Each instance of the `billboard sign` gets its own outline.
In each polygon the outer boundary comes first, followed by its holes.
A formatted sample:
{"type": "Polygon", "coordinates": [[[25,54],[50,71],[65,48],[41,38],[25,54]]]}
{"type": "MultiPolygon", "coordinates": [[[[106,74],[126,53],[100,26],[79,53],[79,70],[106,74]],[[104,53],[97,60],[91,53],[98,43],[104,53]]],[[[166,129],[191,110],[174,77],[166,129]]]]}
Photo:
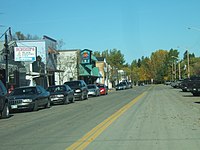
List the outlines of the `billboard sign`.
{"type": "Polygon", "coordinates": [[[36,61],[36,54],[37,52],[36,47],[14,47],[14,60],[17,61],[29,61],[33,62],[31,61],[36,61]]]}

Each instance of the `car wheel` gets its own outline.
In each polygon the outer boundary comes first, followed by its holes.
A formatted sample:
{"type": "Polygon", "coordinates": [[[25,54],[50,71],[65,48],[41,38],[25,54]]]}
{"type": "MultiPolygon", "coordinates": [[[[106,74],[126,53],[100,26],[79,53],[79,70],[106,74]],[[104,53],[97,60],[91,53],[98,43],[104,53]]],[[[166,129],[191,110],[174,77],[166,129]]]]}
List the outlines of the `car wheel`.
{"type": "Polygon", "coordinates": [[[46,105],[45,104],[45,108],[50,108],[51,102],[50,98],[48,98],[48,101],[46,105]]]}
{"type": "Polygon", "coordinates": [[[85,100],[86,99],[88,99],[88,94],[87,92],[85,100]]]}
{"type": "Polygon", "coordinates": [[[5,103],[5,105],[1,114],[1,118],[4,118],[2,119],[7,118],[8,118],[10,114],[9,109],[8,103],[5,103]]]}
{"type": "Polygon", "coordinates": [[[81,101],[84,100],[84,94],[82,92],[80,99],[81,101]]]}
{"type": "Polygon", "coordinates": [[[35,104],[33,108],[33,111],[38,111],[38,104],[36,100],[35,103],[35,104]]]}
{"type": "Polygon", "coordinates": [[[64,104],[68,104],[69,103],[69,99],[67,95],[64,99],[63,105],[64,104]]]}
{"type": "Polygon", "coordinates": [[[73,103],[75,102],[75,100],[73,96],[70,102],[73,103]]]}

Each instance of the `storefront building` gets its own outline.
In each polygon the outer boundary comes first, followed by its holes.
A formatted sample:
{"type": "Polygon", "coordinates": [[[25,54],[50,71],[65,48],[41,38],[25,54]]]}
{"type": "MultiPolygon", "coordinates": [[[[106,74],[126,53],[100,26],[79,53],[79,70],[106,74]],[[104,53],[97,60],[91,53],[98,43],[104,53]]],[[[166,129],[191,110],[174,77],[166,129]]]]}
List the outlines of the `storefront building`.
{"type": "Polygon", "coordinates": [[[24,80],[25,84],[28,85],[40,85],[44,87],[45,88],[51,85],[55,85],[55,73],[57,70],[57,55],[58,53],[56,49],[56,40],[46,36],[45,37],[44,35],[42,40],[22,40],[16,41],[16,48],[15,52],[17,56],[15,56],[18,62],[23,62],[26,72],[26,80],[24,80]]]}
{"type": "Polygon", "coordinates": [[[99,61],[93,56],[92,55],[92,51],[87,49],[82,50],[78,49],[73,49],[75,50],[59,50],[57,67],[58,68],[56,69],[61,71],[58,73],[56,73],[56,84],[62,84],[67,81],[74,80],[84,80],[87,84],[94,83],[95,83],[97,79],[101,77],[99,73],[99,69],[100,68],[96,67],[96,61],[99,61]]]}

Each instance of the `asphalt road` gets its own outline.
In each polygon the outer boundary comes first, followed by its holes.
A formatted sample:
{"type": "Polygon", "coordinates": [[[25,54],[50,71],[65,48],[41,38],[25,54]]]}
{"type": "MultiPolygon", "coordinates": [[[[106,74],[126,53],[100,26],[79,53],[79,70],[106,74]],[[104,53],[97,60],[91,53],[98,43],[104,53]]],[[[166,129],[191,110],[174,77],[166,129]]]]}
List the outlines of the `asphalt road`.
{"type": "Polygon", "coordinates": [[[169,86],[161,85],[145,86],[134,87],[132,89],[121,91],[114,91],[105,96],[96,97],[83,101],[77,101],[73,104],[52,106],[50,109],[41,109],[36,112],[29,112],[13,113],[9,119],[0,120],[0,150],[55,150],[76,149],[99,150],[184,150],[200,150],[200,97],[194,97],[188,92],[182,92],[178,89],[174,89],[169,86]]]}

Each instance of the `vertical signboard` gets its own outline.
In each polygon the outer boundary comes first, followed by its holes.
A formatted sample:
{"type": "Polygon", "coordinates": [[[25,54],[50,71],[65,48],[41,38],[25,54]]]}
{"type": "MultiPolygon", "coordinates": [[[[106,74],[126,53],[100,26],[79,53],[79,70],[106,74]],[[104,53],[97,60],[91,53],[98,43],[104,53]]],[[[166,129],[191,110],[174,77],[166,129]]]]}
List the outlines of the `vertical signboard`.
{"type": "Polygon", "coordinates": [[[81,51],[81,64],[90,64],[91,62],[91,57],[92,51],[87,49],[85,49],[81,51]]]}

